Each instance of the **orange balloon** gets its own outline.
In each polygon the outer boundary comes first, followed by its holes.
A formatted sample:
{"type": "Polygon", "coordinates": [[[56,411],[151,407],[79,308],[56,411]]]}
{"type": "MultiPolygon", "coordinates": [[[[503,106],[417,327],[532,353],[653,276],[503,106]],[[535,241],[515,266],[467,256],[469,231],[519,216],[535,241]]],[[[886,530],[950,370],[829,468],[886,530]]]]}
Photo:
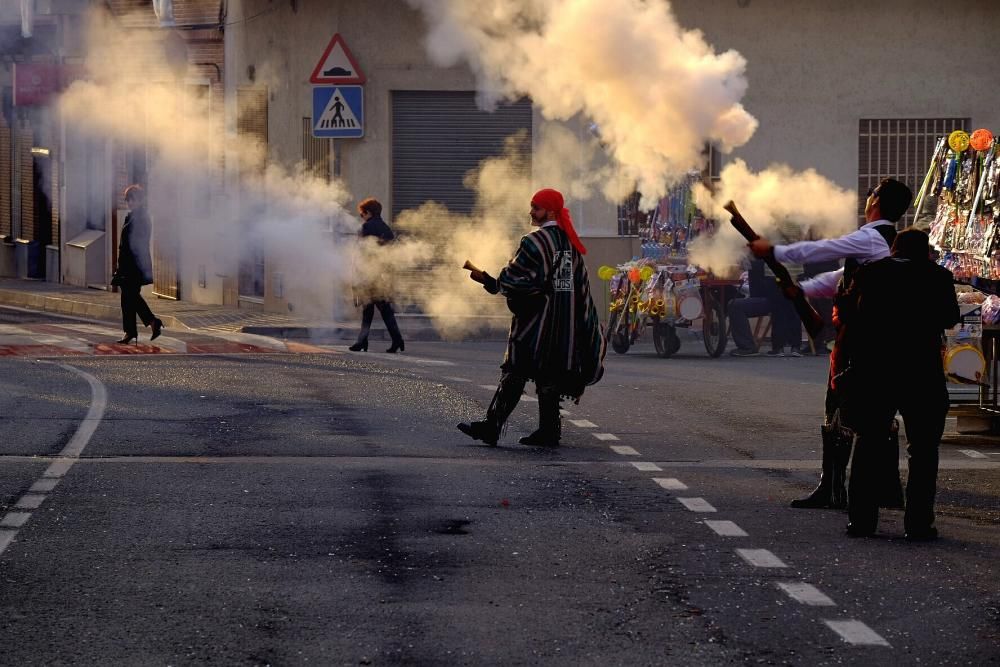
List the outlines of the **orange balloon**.
{"type": "Polygon", "coordinates": [[[637,284],[641,282],[641,277],[640,272],[638,268],[633,268],[628,272],[629,279],[633,284],[637,284]]]}
{"type": "Polygon", "coordinates": [[[972,148],[977,151],[987,151],[993,143],[994,137],[990,130],[983,128],[975,131],[971,135],[969,143],[972,148]]]}

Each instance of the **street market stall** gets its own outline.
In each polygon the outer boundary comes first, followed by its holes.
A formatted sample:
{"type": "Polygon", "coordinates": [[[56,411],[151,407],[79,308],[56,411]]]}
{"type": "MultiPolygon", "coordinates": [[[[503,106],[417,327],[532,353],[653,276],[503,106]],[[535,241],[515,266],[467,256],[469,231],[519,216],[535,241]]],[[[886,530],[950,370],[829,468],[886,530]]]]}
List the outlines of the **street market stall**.
{"type": "Polygon", "coordinates": [[[998,365],[1000,361],[1000,269],[1000,206],[998,186],[1000,166],[997,146],[992,133],[986,129],[979,129],[971,134],[958,130],[939,140],[916,200],[914,226],[929,227],[930,242],[939,253],[938,262],[953,272],[963,321],[946,334],[945,369],[951,384],[952,405],[963,405],[990,414],[1000,414],[998,399],[998,365]]]}
{"type": "Polygon", "coordinates": [[[640,338],[645,328],[652,329],[654,346],[660,358],[668,358],[680,350],[681,342],[676,329],[689,328],[700,319],[703,341],[710,356],[719,357],[727,345],[726,303],[735,296],[740,281],[721,279],[688,262],[688,244],[697,237],[715,232],[715,223],[703,215],[694,204],[692,188],[702,177],[695,172],[675,187],[651,210],[645,213],[638,226],[643,256],[614,266],[602,266],[597,274],[610,284],[610,313],[607,330],[610,345],[618,354],[625,354],[640,338]]]}

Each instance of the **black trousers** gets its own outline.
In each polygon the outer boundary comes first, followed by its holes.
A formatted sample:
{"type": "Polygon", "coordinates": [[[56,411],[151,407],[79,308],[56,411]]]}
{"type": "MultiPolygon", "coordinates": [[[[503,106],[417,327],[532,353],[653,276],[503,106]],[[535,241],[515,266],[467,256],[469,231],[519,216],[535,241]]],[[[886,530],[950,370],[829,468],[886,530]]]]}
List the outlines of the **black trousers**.
{"type": "MultiPolygon", "coordinates": [[[[503,370],[497,390],[487,412],[486,420],[494,426],[499,432],[504,426],[507,420],[519,402],[527,382],[527,378],[517,373],[503,370]]],[[[539,402],[540,430],[547,430],[558,439],[561,430],[559,406],[561,397],[557,388],[553,386],[539,385],[536,381],[536,390],[539,402]]]]}
{"type": "Polygon", "coordinates": [[[402,337],[396,320],[391,302],[386,300],[371,301],[364,307],[362,315],[362,327],[359,333],[358,342],[362,342],[367,341],[374,317],[375,308],[377,307],[393,343],[398,343],[402,341],[402,337]]]}
{"type": "Polygon", "coordinates": [[[908,443],[909,472],[906,490],[904,525],[906,532],[928,529],[934,524],[934,506],[939,458],[939,447],[949,406],[949,398],[943,381],[929,386],[927,382],[901,382],[892,386],[865,391],[851,410],[851,420],[857,436],[851,472],[848,509],[850,521],[862,527],[876,527],[878,519],[879,484],[885,479],[879,473],[879,452],[888,438],[888,429],[896,412],[901,414],[905,427],[908,443]]]}
{"type": "Polygon", "coordinates": [[[141,283],[129,282],[119,286],[121,297],[121,304],[123,323],[123,330],[126,336],[138,336],[136,320],[137,315],[148,328],[156,318],[141,294],[141,283]]]}

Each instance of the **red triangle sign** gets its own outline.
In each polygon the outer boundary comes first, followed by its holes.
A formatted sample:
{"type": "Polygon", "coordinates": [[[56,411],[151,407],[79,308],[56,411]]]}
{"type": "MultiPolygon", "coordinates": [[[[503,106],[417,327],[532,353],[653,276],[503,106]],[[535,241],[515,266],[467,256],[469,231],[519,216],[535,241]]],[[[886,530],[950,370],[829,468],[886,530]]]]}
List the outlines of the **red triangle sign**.
{"type": "Polygon", "coordinates": [[[364,84],[366,79],[342,37],[337,33],[332,38],[312,73],[310,80],[313,84],[330,85],[364,84]]]}

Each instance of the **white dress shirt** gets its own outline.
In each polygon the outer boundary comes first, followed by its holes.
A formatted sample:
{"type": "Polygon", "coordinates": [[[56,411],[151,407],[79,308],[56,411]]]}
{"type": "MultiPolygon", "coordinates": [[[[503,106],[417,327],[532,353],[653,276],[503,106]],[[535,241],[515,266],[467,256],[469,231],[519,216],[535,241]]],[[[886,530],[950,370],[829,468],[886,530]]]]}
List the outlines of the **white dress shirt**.
{"type": "MultiPolygon", "coordinates": [[[[881,219],[866,224],[855,231],[838,238],[812,241],[804,241],[791,244],[774,246],[774,256],[778,261],[802,264],[852,258],[864,264],[888,257],[890,253],[890,248],[884,237],[874,228],[881,225],[894,225],[889,220],[881,219]]],[[[843,268],[803,281],[800,286],[806,295],[812,297],[833,297],[836,293],[838,284],[843,275],[843,268]]]]}

